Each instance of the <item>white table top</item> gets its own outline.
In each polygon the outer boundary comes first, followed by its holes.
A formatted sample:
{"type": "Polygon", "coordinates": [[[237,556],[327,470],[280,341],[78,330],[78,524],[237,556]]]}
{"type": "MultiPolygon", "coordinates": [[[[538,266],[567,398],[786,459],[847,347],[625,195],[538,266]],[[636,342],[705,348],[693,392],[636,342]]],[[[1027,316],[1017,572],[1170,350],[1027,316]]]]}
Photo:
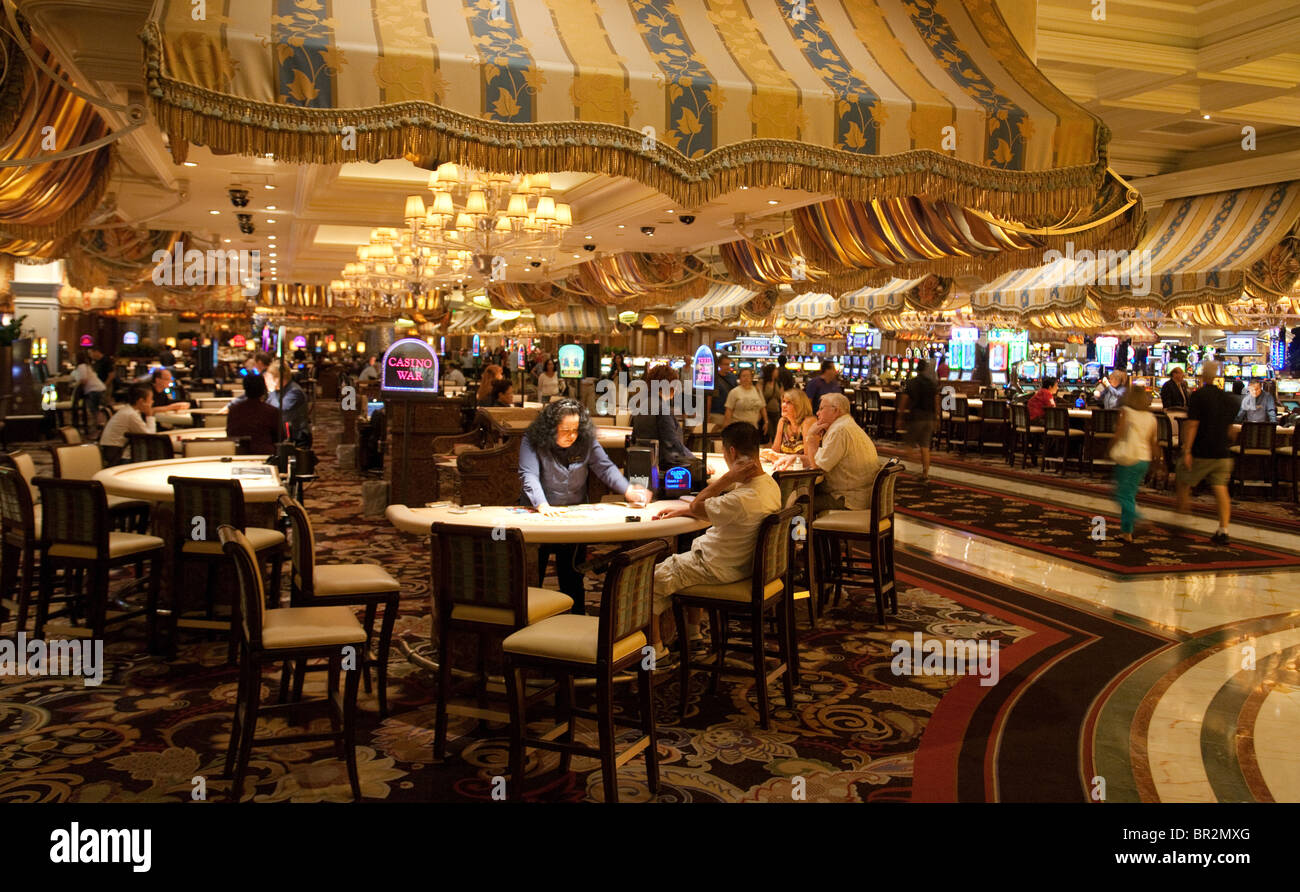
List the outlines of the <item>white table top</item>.
{"type": "Polygon", "coordinates": [[[501,506],[461,509],[454,506],[433,508],[413,508],[403,505],[390,505],[386,513],[387,518],[400,531],[416,535],[427,535],[431,523],[436,521],[485,527],[519,528],[528,543],[606,543],[642,540],[677,535],[709,527],[709,523],[688,517],[652,521],[652,517],[663,508],[681,506],[682,501],[656,501],[644,508],[628,508],[619,503],[606,503],[579,505],[565,509],[566,514],[558,517],[546,517],[530,509],[501,506]],[[639,522],[627,522],[624,518],[630,515],[642,518],[639,522]]]}
{"type": "Polygon", "coordinates": [[[183,448],[182,444],[186,441],[210,439],[224,439],[227,435],[227,431],[223,428],[192,428],[181,431],[166,432],[172,442],[174,450],[179,454],[183,448]]]}
{"type": "Polygon", "coordinates": [[[194,477],[212,479],[239,479],[247,502],[274,502],[285,490],[274,473],[266,477],[232,478],[233,467],[261,466],[268,467],[265,456],[236,456],[224,462],[221,457],[206,457],[184,458],[128,464],[107,468],[94,475],[94,479],[102,483],[108,494],[157,502],[170,502],[173,498],[173,490],[167,481],[169,476],[194,477]]]}

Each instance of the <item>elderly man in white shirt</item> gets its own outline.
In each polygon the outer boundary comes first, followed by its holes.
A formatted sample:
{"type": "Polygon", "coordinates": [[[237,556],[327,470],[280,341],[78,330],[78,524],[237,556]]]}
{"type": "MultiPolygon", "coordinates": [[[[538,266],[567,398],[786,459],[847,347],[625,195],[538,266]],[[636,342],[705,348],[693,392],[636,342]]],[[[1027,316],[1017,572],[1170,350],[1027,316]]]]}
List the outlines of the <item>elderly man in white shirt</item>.
{"type": "Polygon", "coordinates": [[[828,510],[864,510],[869,508],[872,486],[881,463],[873,442],[851,417],[849,400],[842,394],[831,393],[823,395],[816,416],[818,421],[805,438],[805,465],[824,471],[824,481],[817,486],[814,507],[816,514],[828,510]]]}

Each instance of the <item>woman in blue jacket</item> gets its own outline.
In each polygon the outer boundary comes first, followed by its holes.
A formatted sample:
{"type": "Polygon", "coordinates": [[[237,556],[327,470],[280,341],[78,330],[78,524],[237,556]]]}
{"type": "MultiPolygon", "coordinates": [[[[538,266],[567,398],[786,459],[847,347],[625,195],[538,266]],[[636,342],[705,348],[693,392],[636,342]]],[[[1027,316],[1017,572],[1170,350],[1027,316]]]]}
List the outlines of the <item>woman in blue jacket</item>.
{"type": "MultiPolygon", "coordinates": [[[[525,433],[520,445],[519,470],[524,500],[544,516],[560,515],[562,507],[586,503],[588,476],[593,472],[614,492],[624,494],[629,502],[643,504],[649,500],[649,492],[639,487],[632,487],[599,444],[595,428],[585,407],[576,400],[565,398],[547,404],[525,433]]],[[[560,590],[574,598],[576,612],[585,613],[584,573],[575,566],[585,559],[585,544],[543,544],[539,551],[539,586],[551,555],[555,554],[560,590]]]]}

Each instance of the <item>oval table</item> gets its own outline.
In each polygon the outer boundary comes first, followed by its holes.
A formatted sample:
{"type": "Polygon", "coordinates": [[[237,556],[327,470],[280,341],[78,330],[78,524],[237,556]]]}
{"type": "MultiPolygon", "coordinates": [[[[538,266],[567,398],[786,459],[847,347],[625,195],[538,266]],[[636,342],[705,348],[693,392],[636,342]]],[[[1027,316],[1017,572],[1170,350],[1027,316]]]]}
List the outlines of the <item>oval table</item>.
{"type": "Polygon", "coordinates": [[[268,456],[236,456],[225,462],[219,457],[182,458],[126,464],[103,469],[94,475],[93,479],[102,483],[109,494],[163,503],[173,502],[172,486],[167,482],[169,476],[176,476],[226,480],[235,479],[241,483],[246,503],[274,503],[285,490],[273,466],[266,464],[268,456]],[[234,468],[263,467],[272,470],[270,476],[234,477],[234,468]]]}
{"type": "Polygon", "coordinates": [[[166,432],[171,440],[174,452],[179,456],[183,451],[183,443],[188,441],[214,439],[223,439],[227,437],[227,432],[225,428],[193,428],[181,431],[166,432]]]}
{"type": "Polygon", "coordinates": [[[169,411],[165,409],[155,412],[154,417],[158,424],[166,425],[174,427],[192,427],[203,426],[204,422],[200,419],[204,416],[225,414],[226,410],[222,408],[212,408],[206,409],[196,408],[180,411],[169,411]]]}
{"type": "Polygon", "coordinates": [[[583,544],[626,542],[676,536],[708,528],[709,522],[688,517],[650,520],[661,509],[683,505],[680,500],[653,502],[645,508],[626,507],[623,503],[609,502],[569,506],[560,517],[546,517],[531,509],[509,506],[489,506],[461,509],[455,506],[413,508],[403,505],[390,505],[386,512],[387,519],[401,532],[426,536],[433,521],[487,527],[519,528],[528,544],[583,544]],[[629,515],[641,518],[635,522],[625,520],[629,515]]]}

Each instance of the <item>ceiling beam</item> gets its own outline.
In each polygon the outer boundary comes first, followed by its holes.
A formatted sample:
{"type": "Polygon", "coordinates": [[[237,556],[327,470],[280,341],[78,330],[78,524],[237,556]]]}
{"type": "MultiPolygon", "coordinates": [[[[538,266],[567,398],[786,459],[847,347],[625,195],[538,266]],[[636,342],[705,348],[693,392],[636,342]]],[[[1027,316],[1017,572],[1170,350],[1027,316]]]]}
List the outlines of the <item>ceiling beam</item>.
{"type": "Polygon", "coordinates": [[[1170,173],[1138,180],[1132,183],[1142,194],[1144,206],[1152,207],[1171,199],[1294,180],[1300,171],[1300,150],[1292,151],[1170,173]]]}

